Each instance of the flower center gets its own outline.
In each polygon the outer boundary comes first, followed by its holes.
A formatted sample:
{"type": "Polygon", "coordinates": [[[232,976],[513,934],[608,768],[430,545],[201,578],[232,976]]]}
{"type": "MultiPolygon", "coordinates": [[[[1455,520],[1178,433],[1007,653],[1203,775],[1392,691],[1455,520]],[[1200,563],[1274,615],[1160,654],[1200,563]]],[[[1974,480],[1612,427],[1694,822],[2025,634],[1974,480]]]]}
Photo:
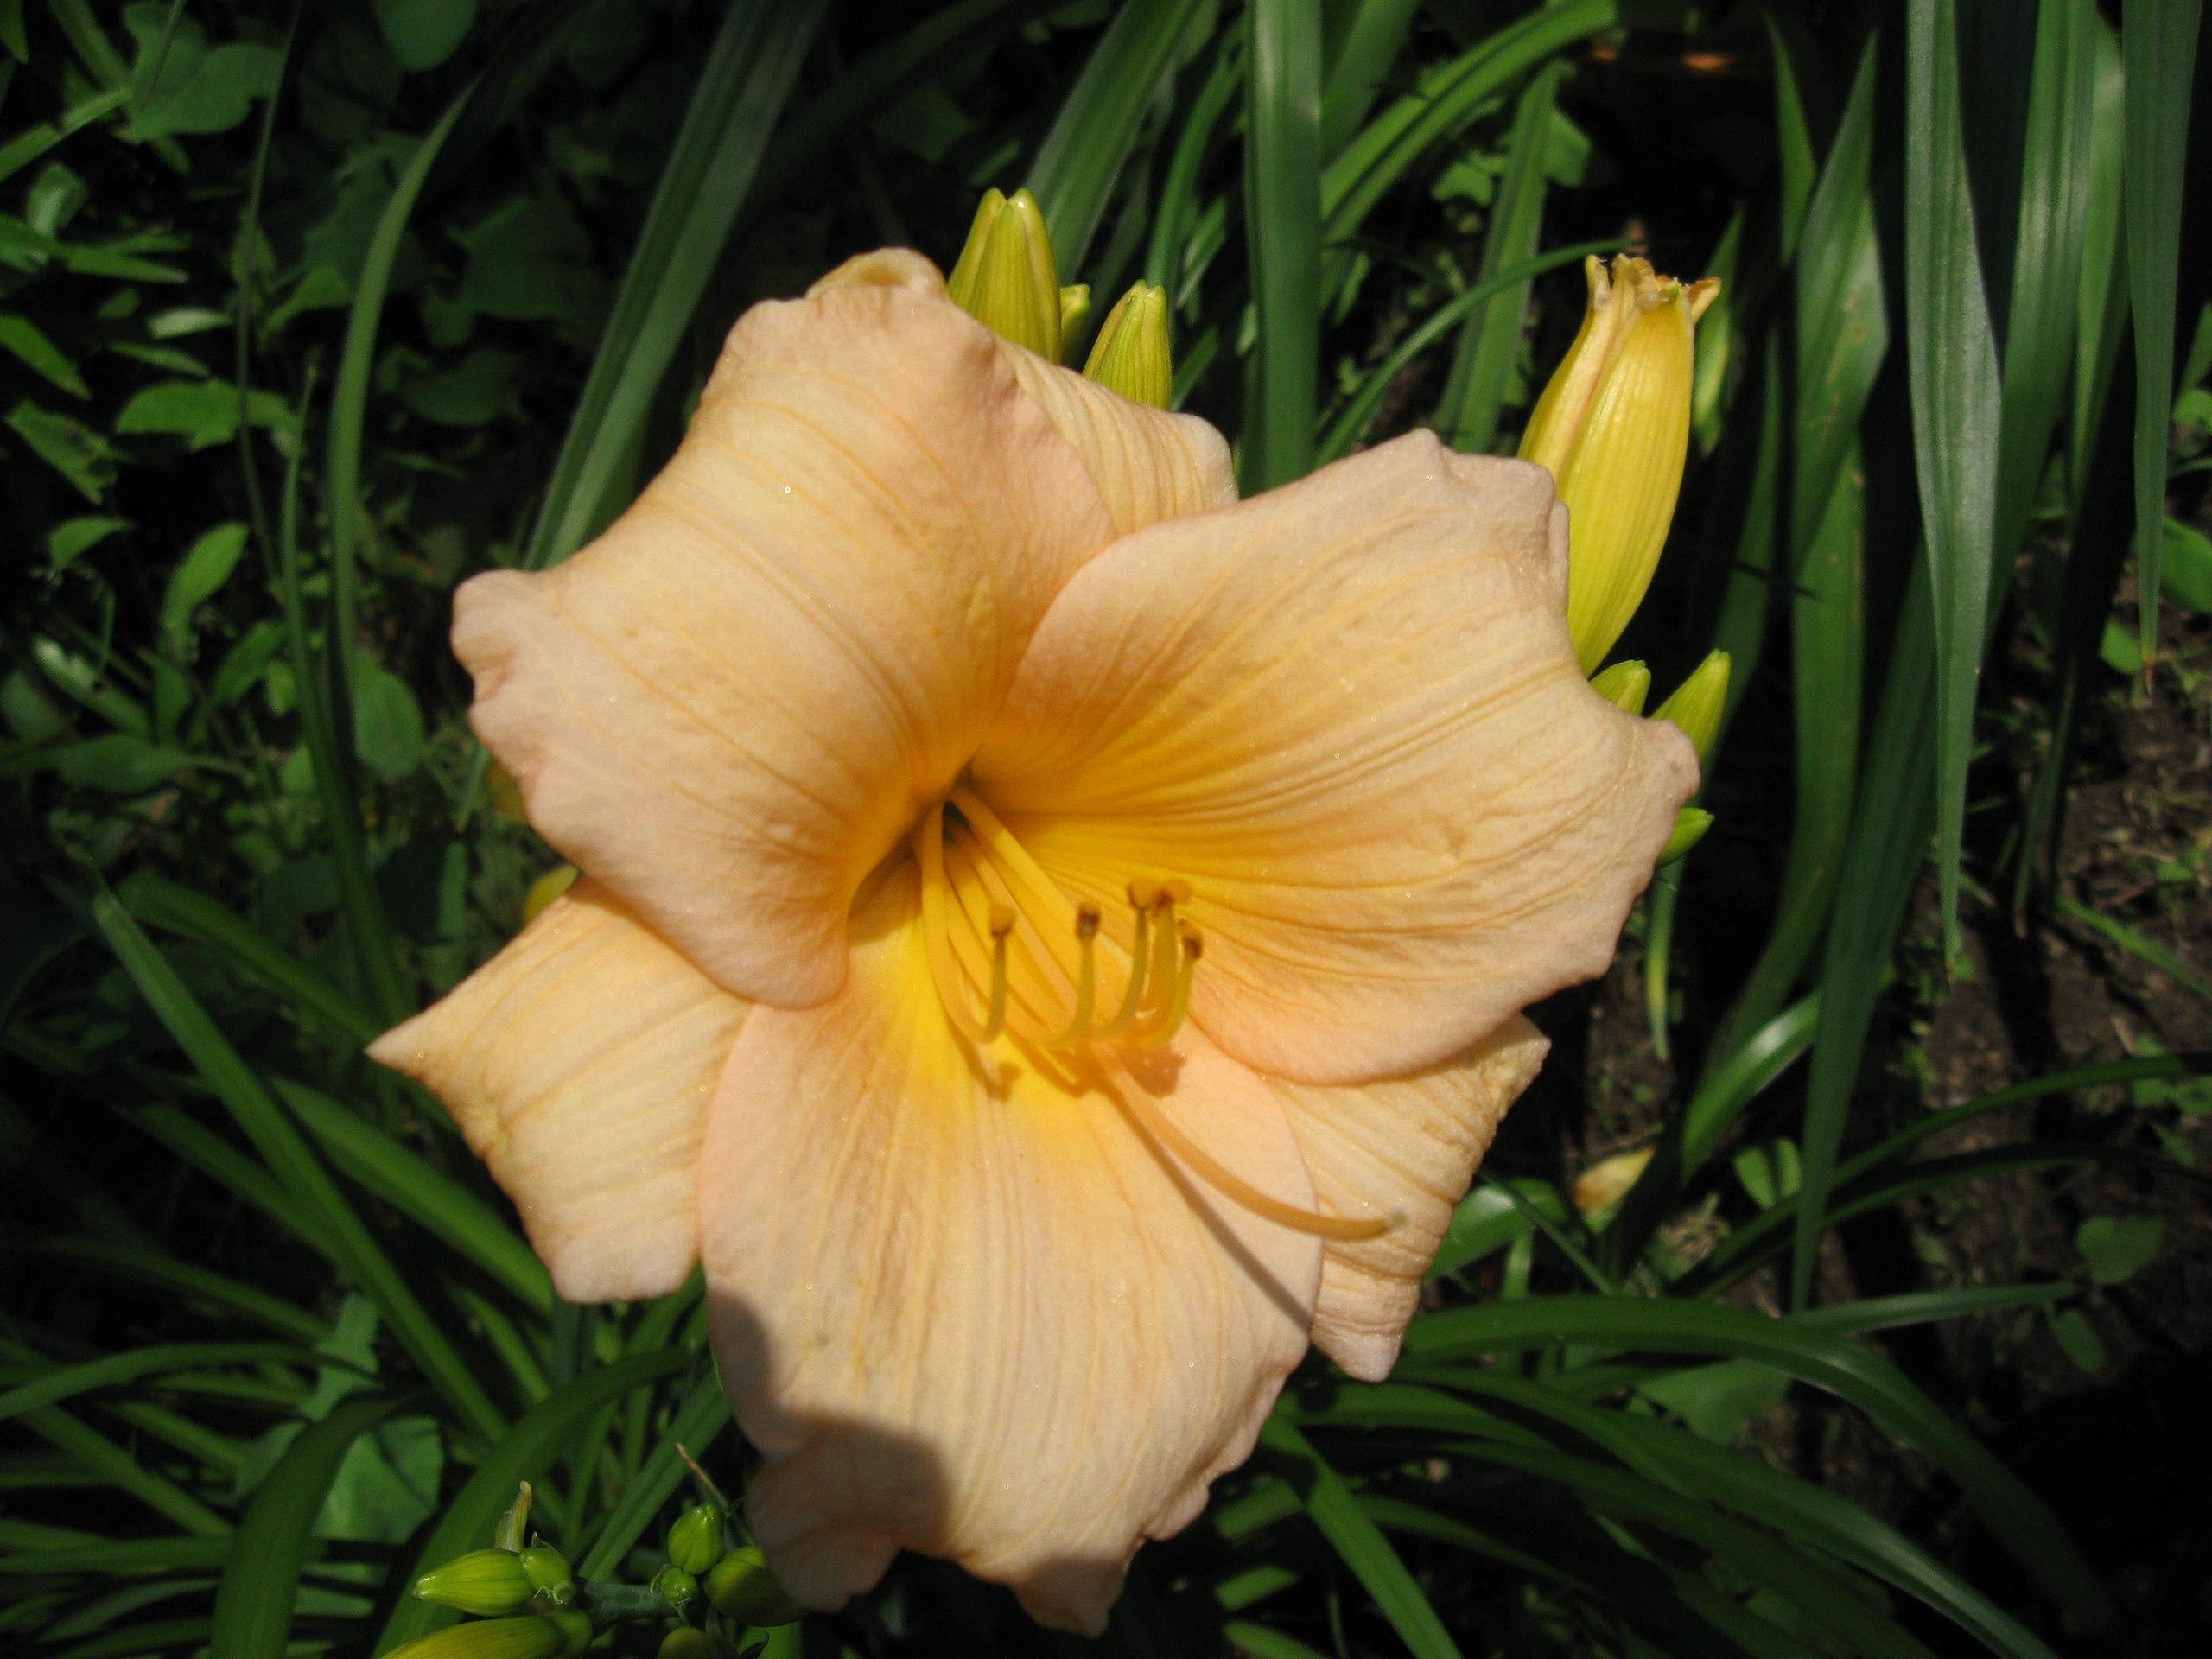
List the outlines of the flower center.
{"type": "Polygon", "coordinates": [[[1176,915],[1191,892],[1180,880],[1131,880],[1127,890],[1133,919],[1126,970],[1114,971],[1116,984],[1102,985],[1101,913],[1095,906],[1071,901],[973,789],[962,785],[925,814],[912,836],[920,871],[923,921],[930,969],[949,1019],[963,1037],[980,1046],[1006,1033],[1046,1052],[1077,1051],[1100,1041],[1155,1047],[1170,1041],[1187,1017],[1191,985],[1204,947],[1198,931],[1176,915]]]}
{"type": "MultiPolygon", "coordinates": [[[[1154,1049],[1169,1043],[1187,1020],[1192,985],[1204,948],[1200,933],[1177,912],[1192,896],[1181,880],[1132,879],[1125,891],[1133,917],[1126,965],[1101,963],[1099,908],[1070,899],[974,790],[963,785],[925,813],[911,840],[919,868],[922,919],[929,969],[949,1021],[964,1039],[979,1048],[1007,1035],[1047,1059],[1077,1060],[1100,1045],[1154,1049]]],[[[1294,1230],[1344,1241],[1370,1238],[1388,1230],[1394,1220],[1326,1216],[1275,1198],[1235,1174],[1198,1145],[1141,1087],[1128,1086],[1109,1065],[1091,1065],[1065,1082],[1078,1090],[1085,1080],[1108,1092],[1147,1136],[1224,1195],[1257,1215],[1294,1230]]]]}

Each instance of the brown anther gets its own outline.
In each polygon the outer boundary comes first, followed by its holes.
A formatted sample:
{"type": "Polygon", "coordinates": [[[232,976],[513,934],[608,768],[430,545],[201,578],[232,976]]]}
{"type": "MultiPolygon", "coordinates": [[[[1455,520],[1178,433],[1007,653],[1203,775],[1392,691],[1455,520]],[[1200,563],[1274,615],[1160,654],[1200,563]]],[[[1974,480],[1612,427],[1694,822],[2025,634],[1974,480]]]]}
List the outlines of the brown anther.
{"type": "Polygon", "coordinates": [[[1160,890],[1158,884],[1141,879],[1132,879],[1127,885],[1127,896],[1130,904],[1141,912],[1150,911],[1159,900],[1160,890]]]}
{"type": "Polygon", "coordinates": [[[1184,924],[1179,927],[1179,936],[1185,955],[1189,961],[1194,963],[1202,957],[1204,946],[1202,936],[1195,927],[1184,924]]]}
{"type": "Polygon", "coordinates": [[[1077,906],[1076,930],[1078,939],[1086,940],[1094,938],[1100,930],[1102,920],[1101,912],[1094,903],[1084,902],[1077,906]]]}
{"type": "Polygon", "coordinates": [[[1010,906],[995,901],[991,906],[988,917],[988,930],[994,938],[1002,938],[1013,931],[1016,921],[1015,912],[1010,906]]]}
{"type": "Polygon", "coordinates": [[[1170,878],[1160,884],[1160,890],[1161,897],[1167,902],[1178,905],[1188,903],[1192,895],[1189,884],[1180,879],[1170,878]]]}

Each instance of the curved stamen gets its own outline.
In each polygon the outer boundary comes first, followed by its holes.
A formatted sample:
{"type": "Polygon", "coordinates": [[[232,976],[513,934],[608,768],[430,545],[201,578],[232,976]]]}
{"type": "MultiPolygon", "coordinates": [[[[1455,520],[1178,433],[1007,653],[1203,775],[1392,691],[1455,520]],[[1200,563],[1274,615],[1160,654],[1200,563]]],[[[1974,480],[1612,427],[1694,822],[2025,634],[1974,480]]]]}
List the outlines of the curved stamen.
{"type": "Polygon", "coordinates": [[[1154,1019],[1134,1035],[1133,1040],[1147,1048],[1161,1046],[1172,1039],[1187,1019],[1191,990],[1199,957],[1203,950],[1203,938],[1196,929],[1187,924],[1179,924],[1176,931],[1183,956],[1179,971],[1173,972],[1169,991],[1154,1019]]]}
{"type": "Polygon", "coordinates": [[[995,1039],[1004,1024],[1007,952],[1003,935],[995,942],[991,1014],[980,1020],[968,1005],[966,982],[951,943],[947,910],[949,885],[944,865],[944,816],[942,806],[925,813],[915,836],[915,847],[921,870],[920,891],[925,953],[947,1018],[964,1039],[979,1045],[995,1039]]]}
{"type": "Polygon", "coordinates": [[[1338,1241],[1358,1241],[1379,1236],[1396,1224],[1396,1217],[1357,1218],[1323,1215],[1272,1197],[1236,1176],[1196,1143],[1141,1089],[1119,1086],[1109,1080],[1107,1091],[1134,1116],[1143,1131],[1221,1193],[1255,1215],[1294,1231],[1338,1241]]]}
{"type": "Polygon", "coordinates": [[[1096,939],[1101,925],[1101,913],[1096,906],[1086,901],[1078,906],[1076,929],[1081,956],[1076,1002],[1068,1024],[1050,1039],[1052,1046],[1068,1047],[1089,1039],[1095,1013],[1097,983],[1096,939]]]}
{"type": "Polygon", "coordinates": [[[1159,889],[1149,881],[1132,880],[1128,884],[1127,895],[1135,914],[1129,954],[1129,976],[1122,1004],[1113,1017],[1094,1034],[1103,1039],[1120,1036],[1135,1021],[1145,995],[1150,954],[1148,938],[1151,912],[1159,902],[1159,889]]]}

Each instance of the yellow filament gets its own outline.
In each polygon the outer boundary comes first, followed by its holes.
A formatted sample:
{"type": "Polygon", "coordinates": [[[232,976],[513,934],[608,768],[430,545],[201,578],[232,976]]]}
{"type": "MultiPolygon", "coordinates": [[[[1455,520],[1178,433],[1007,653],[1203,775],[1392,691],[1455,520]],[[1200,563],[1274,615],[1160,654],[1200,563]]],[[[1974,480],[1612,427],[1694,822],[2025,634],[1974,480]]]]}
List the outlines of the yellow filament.
{"type": "Polygon", "coordinates": [[[1056,1016],[1057,1005],[1040,1014],[1034,983],[1014,984],[1007,946],[1018,939],[1024,955],[1033,964],[1039,963],[1037,950],[1015,931],[1020,917],[1003,895],[1003,884],[995,881],[971,842],[955,836],[945,842],[945,864],[950,902],[968,925],[968,933],[953,940],[956,957],[963,957],[971,974],[983,972],[979,941],[988,936],[994,940],[989,968],[994,986],[1002,972],[1009,982],[1007,1021],[1016,1034],[1033,1042],[1045,1039],[1046,1019],[1056,1016]],[[1002,919],[1007,931],[1002,935],[995,931],[1002,919]]]}
{"type": "Polygon", "coordinates": [[[1077,931],[1081,957],[1076,1003],[1068,1024],[1051,1039],[1054,1047],[1071,1046],[1088,1039],[1095,1014],[1097,980],[1096,941],[1102,918],[1096,906],[1087,902],[1077,907],[1077,931]]]}
{"type": "Polygon", "coordinates": [[[1136,1020],[1144,998],[1150,952],[1148,940],[1151,912],[1158,902],[1158,888],[1148,882],[1133,880],[1128,886],[1128,897],[1135,912],[1128,980],[1122,1001],[1114,1016],[1095,1034],[1101,1039],[1116,1038],[1128,1029],[1136,1020]]]}
{"type": "Polygon", "coordinates": [[[1172,1039],[1187,1019],[1192,985],[1203,947],[1201,935],[1186,923],[1176,930],[1183,952],[1180,970],[1173,974],[1168,994],[1154,1020],[1135,1034],[1134,1040],[1146,1047],[1159,1046],[1172,1039]]]}
{"type": "Polygon", "coordinates": [[[1395,1224],[1390,1217],[1364,1219],[1323,1215],[1271,1197],[1235,1175],[1187,1136],[1160,1108],[1140,1090],[1108,1083],[1109,1092],[1133,1116],[1145,1132],[1210,1185],[1251,1213],[1294,1231],[1339,1241],[1358,1241],[1379,1236],[1395,1224]]]}

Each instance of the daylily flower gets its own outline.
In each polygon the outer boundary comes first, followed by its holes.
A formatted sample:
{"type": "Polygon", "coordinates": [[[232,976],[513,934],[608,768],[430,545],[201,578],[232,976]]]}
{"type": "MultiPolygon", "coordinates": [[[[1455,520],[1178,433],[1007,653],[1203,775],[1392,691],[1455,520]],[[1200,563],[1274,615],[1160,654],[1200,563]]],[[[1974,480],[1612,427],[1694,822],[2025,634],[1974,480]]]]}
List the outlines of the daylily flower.
{"type": "Polygon", "coordinates": [[[1240,504],[1223,439],[1204,422],[1138,404],[997,337],[956,307],[925,259],[894,250],[852,260],[796,302],[760,304],[736,324],[679,452],[601,540],[550,573],[481,575],[457,594],[454,648],[475,679],[474,728],[520,784],[532,825],[584,874],[502,953],[371,1052],[435,1091],[512,1197],[563,1295],[578,1301],[665,1294],[704,1261],[716,1357],[741,1427],[766,1461],[747,1500],[753,1534],[796,1599],[824,1609],[874,1584],[902,1546],[949,1557],[1012,1587],[1040,1620],[1098,1630],[1136,1546],[1193,1520],[1214,1478],[1241,1461],[1309,1338],[1357,1378],[1386,1375],[1454,1201],[1547,1046],[1521,1009],[1602,969],[1698,771],[1680,731],[1624,714],[1587,685],[1566,630],[1567,514],[1537,467],[1453,454],[1419,432],[1240,504]]]}

